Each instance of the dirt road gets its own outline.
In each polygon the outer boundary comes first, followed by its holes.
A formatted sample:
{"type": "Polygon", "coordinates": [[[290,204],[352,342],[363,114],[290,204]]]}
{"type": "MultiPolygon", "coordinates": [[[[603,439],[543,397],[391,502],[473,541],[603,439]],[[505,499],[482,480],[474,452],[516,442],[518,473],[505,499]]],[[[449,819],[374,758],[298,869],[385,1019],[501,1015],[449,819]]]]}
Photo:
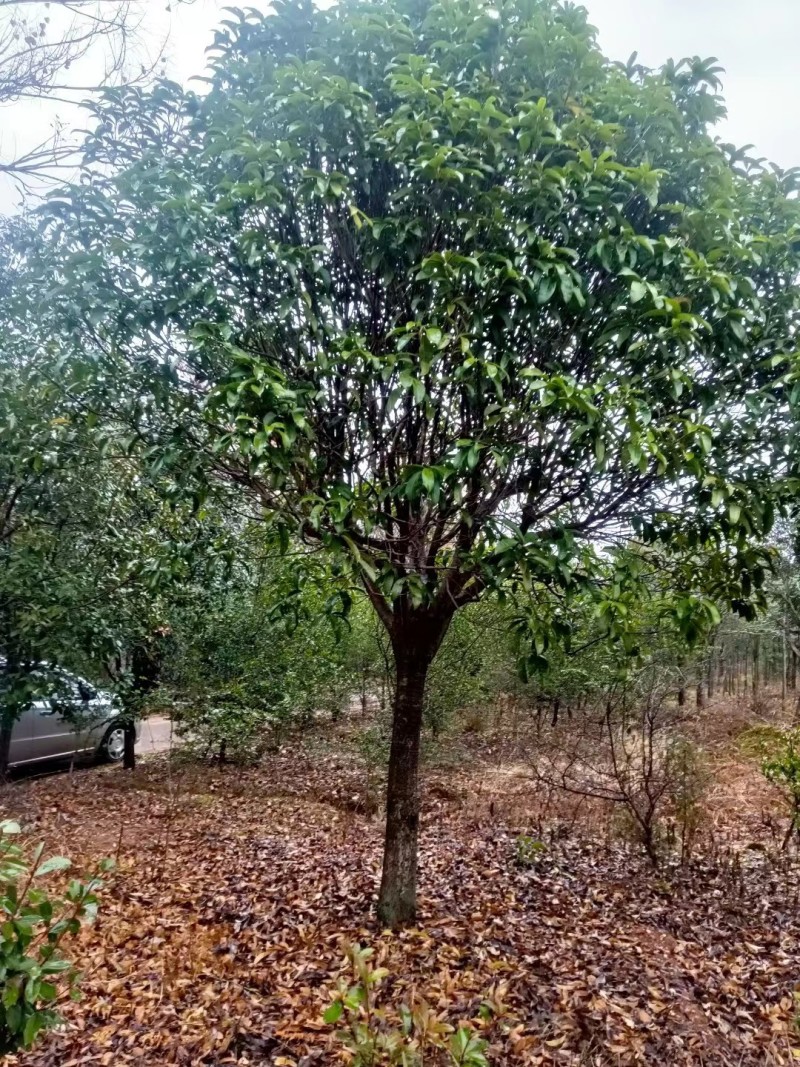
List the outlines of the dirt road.
{"type": "Polygon", "coordinates": [[[136,748],[137,754],[141,755],[168,750],[174,745],[178,743],[171,720],[160,716],[154,716],[141,723],[140,737],[136,748]]]}

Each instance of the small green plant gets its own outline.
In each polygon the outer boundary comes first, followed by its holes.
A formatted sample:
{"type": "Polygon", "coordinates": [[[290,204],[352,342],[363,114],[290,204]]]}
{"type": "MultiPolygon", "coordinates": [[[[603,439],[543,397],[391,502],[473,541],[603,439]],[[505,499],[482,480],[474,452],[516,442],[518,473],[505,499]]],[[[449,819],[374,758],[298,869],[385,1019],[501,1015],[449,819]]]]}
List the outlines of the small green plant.
{"type": "Polygon", "coordinates": [[[355,739],[356,748],[365,768],[366,811],[375,812],[379,809],[382,784],[389,758],[390,738],[386,723],[380,721],[357,732],[355,739]]]}
{"type": "Polygon", "coordinates": [[[542,841],[527,835],[521,835],[516,839],[515,850],[515,861],[518,866],[523,867],[531,867],[536,865],[546,851],[546,847],[542,841]]]}
{"type": "Polygon", "coordinates": [[[489,1067],[486,1055],[488,1044],[468,1026],[460,1025],[455,1029],[423,1001],[410,1006],[402,1005],[395,1013],[380,1004],[379,988],[389,972],[385,968],[375,967],[372,962],[373,950],[356,945],[346,945],[345,965],[351,971],[351,978],[340,982],[334,998],[323,1017],[328,1024],[345,1023],[335,1034],[351,1054],[353,1067],[424,1067],[426,1061],[444,1063],[452,1067],[489,1067]]]}
{"type": "Polygon", "coordinates": [[[703,753],[700,748],[687,738],[677,737],[669,741],[667,753],[667,771],[670,783],[669,793],[673,808],[679,853],[681,864],[690,859],[703,817],[703,802],[709,786],[710,776],[703,753]]]}
{"type": "Polygon", "coordinates": [[[242,764],[257,762],[275,739],[276,719],[263,708],[242,702],[235,693],[201,694],[187,706],[174,710],[173,715],[176,731],[185,743],[185,748],[190,756],[203,760],[215,760],[221,764],[228,762],[242,764]]]}
{"type": "Polygon", "coordinates": [[[783,732],[779,727],[767,724],[756,724],[745,729],[737,736],[737,745],[742,754],[747,757],[757,757],[763,760],[769,759],[780,750],[783,740],[783,732]]]}
{"type": "Polygon", "coordinates": [[[790,817],[789,825],[782,846],[784,850],[795,835],[800,843],[800,727],[794,727],[783,732],[772,755],[762,762],[762,771],[767,780],[778,787],[783,794],[789,807],[790,817]]]}
{"type": "MultiPolygon", "coordinates": [[[[29,855],[17,839],[21,829],[16,822],[6,821],[0,825],[0,1009],[0,1053],[6,1054],[31,1045],[39,1033],[58,1024],[60,1017],[55,1009],[57,1001],[67,995],[77,1000],[80,973],[60,951],[63,940],[77,934],[83,925],[93,922],[97,909],[96,893],[103,883],[97,875],[84,882],[74,878],[63,892],[51,893],[42,888],[44,880],[53,873],[67,871],[71,861],[58,855],[43,860],[44,845],[39,845],[29,855]]],[[[100,863],[99,874],[113,869],[112,859],[100,863]]]]}

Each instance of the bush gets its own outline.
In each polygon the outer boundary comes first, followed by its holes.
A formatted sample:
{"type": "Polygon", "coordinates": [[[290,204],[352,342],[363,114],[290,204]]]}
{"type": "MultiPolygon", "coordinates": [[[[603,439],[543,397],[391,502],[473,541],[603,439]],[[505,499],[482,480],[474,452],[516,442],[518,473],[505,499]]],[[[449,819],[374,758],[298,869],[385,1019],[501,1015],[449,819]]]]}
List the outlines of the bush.
{"type": "Polygon", "coordinates": [[[737,745],[742,754],[747,757],[761,757],[762,763],[779,754],[783,745],[784,732],[781,728],[767,724],[757,724],[748,727],[739,733],[737,740],[737,745]]]}
{"type": "Polygon", "coordinates": [[[469,726],[485,720],[485,710],[494,700],[502,687],[501,681],[507,673],[515,674],[515,659],[507,633],[505,609],[493,600],[466,608],[455,617],[428,675],[425,697],[425,725],[435,736],[451,728],[460,712],[469,726]]]}
{"type": "Polygon", "coordinates": [[[373,949],[350,944],[346,949],[345,965],[349,965],[353,981],[342,979],[333,1001],[324,1015],[324,1020],[332,1024],[344,1021],[347,1026],[335,1033],[350,1054],[352,1067],[388,1067],[393,1064],[402,1067],[421,1067],[430,1061],[428,1054],[438,1055],[438,1061],[457,1067],[488,1067],[486,1056],[487,1042],[475,1034],[470,1027],[462,1025],[455,1029],[432,1011],[424,1001],[410,1007],[403,1005],[398,1009],[396,1023],[390,1011],[380,1005],[379,987],[388,973],[384,968],[375,968],[372,963],[373,949]]]}
{"type": "Polygon", "coordinates": [[[521,835],[516,839],[515,848],[515,861],[518,866],[526,868],[536,866],[539,862],[542,856],[546,851],[546,847],[543,842],[528,835],[521,835]]]}
{"type": "Polygon", "coordinates": [[[388,765],[391,739],[389,725],[386,721],[380,719],[372,725],[357,732],[354,739],[356,748],[365,770],[365,807],[368,814],[378,810],[383,779],[388,765]]]}
{"type": "MultiPolygon", "coordinates": [[[[70,868],[70,860],[57,856],[42,860],[44,845],[39,845],[29,856],[16,839],[20,831],[19,825],[8,820],[0,825],[0,905],[4,920],[0,926],[0,1054],[31,1046],[38,1033],[55,1025],[61,1020],[53,1005],[64,995],[78,996],[77,984],[80,974],[70,961],[61,954],[60,947],[64,940],[78,933],[82,925],[94,921],[97,906],[96,892],[103,884],[97,876],[85,882],[73,879],[63,893],[50,893],[41,887],[50,874],[70,868]]],[[[108,860],[99,865],[102,872],[112,869],[113,861],[108,860]]]]}
{"type": "Polygon", "coordinates": [[[701,749],[686,737],[675,737],[668,742],[667,753],[667,773],[670,783],[669,796],[673,809],[677,833],[677,842],[681,863],[690,859],[703,814],[703,802],[711,778],[704,755],[701,749]]]}
{"type": "Polygon", "coordinates": [[[780,738],[776,739],[776,749],[774,754],[762,762],[762,771],[767,780],[778,787],[786,800],[790,815],[789,824],[783,843],[784,850],[795,834],[800,844],[800,727],[794,727],[783,732],[780,738]]]}
{"type": "Polygon", "coordinates": [[[229,762],[244,763],[257,761],[267,748],[274,730],[275,720],[266,709],[243,704],[228,694],[219,695],[215,700],[213,695],[201,694],[185,706],[173,710],[173,721],[179,737],[184,741],[186,752],[200,759],[216,758],[220,763],[229,762]]]}
{"type": "Polygon", "coordinates": [[[275,729],[311,722],[317,712],[337,716],[358,686],[349,662],[350,628],[332,615],[316,583],[309,581],[296,590],[287,564],[277,560],[260,575],[236,572],[228,588],[176,615],[162,673],[164,683],[181,699],[176,718],[195,752],[202,756],[221,755],[234,760],[257,759],[275,729]]]}
{"type": "Polygon", "coordinates": [[[543,739],[532,764],[539,781],[547,787],[614,805],[616,810],[612,826],[622,838],[642,846],[654,867],[663,859],[664,845],[671,843],[664,817],[671,812],[679,827],[681,858],[688,858],[698,828],[701,811],[700,802],[708,780],[701,752],[683,736],[688,712],[675,701],[676,678],[674,670],[652,663],[607,691],[602,709],[596,708],[569,732],[554,729],[543,739]]]}

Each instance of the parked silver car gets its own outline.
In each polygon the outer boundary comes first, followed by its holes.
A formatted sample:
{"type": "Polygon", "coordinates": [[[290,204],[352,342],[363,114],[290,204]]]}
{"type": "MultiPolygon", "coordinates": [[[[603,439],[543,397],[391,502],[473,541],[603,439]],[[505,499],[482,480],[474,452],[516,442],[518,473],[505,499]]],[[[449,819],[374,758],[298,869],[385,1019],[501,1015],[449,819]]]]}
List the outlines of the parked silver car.
{"type": "Polygon", "coordinates": [[[84,679],[63,670],[48,670],[46,688],[52,688],[51,695],[37,699],[24,711],[14,725],[11,739],[9,764],[15,766],[41,761],[78,757],[95,757],[114,762],[121,760],[124,754],[124,725],[112,694],[96,688],[84,679]]]}

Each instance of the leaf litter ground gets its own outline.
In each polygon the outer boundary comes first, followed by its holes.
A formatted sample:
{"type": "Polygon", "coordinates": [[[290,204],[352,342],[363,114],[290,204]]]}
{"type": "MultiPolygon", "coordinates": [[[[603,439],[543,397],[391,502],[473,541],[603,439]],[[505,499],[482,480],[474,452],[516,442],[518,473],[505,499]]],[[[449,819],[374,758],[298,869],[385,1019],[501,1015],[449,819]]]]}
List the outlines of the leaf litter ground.
{"type": "Polygon", "coordinates": [[[20,1067],[268,1065],[310,1067],[344,1062],[322,1016],[342,967],[342,939],[371,945],[390,974],[384,998],[397,1006],[419,995],[452,1024],[472,1020],[490,1042],[490,1062],[496,1065],[789,1064],[800,1059],[794,992],[800,985],[800,917],[796,861],[773,856],[763,828],[774,818],[753,764],[731,762],[719,780],[714,824],[702,856],[684,869],[651,870],[631,849],[572,816],[533,830],[538,801],[525,769],[481,738],[462,754],[470,771],[431,767],[427,773],[421,839],[419,926],[392,934],[376,925],[372,908],[380,875],[381,820],[364,815],[364,775],[351,753],[310,736],[252,769],[184,766],[168,755],[149,757],[133,775],[111,767],[17,783],[5,796],[6,812],[22,816],[31,837],[87,866],[104,855],[118,855],[118,869],[103,893],[100,918],[75,949],[85,973],[81,1003],[65,1006],[65,1026],[31,1051],[7,1061],[20,1067]],[[517,864],[517,835],[536,832],[546,845],[529,868],[517,864]]]}

